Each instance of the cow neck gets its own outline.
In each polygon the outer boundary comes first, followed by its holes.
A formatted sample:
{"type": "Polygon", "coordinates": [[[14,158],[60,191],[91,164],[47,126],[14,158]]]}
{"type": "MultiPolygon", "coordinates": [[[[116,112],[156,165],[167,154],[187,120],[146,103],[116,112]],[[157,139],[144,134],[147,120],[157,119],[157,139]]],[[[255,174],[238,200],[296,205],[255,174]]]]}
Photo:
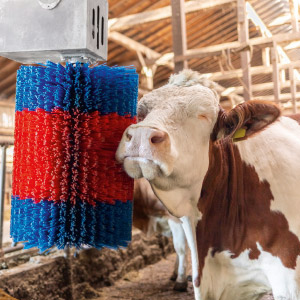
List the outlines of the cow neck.
{"type": "Polygon", "coordinates": [[[284,265],[289,268],[295,268],[297,256],[300,254],[300,244],[296,235],[289,231],[288,222],[282,213],[271,211],[270,207],[273,196],[271,192],[269,183],[265,181],[261,182],[254,168],[242,161],[239,151],[236,145],[229,140],[223,140],[216,142],[210,141],[210,162],[208,171],[204,180],[201,195],[198,203],[198,207],[202,214],[202,218],[197,225],[197,240],[200,270],[199,274],[202,274],[205,258],[211,249],[211,256],[218,252],[230,251],[232,258],[236,258],[244,251],[249,249],[249,259],[257,259],[260,254],[257,243],[266,251],[275,256],[279,257],[284,265]],[[289,250],[282,246],[283,241],[289,246],[289,250]]]}

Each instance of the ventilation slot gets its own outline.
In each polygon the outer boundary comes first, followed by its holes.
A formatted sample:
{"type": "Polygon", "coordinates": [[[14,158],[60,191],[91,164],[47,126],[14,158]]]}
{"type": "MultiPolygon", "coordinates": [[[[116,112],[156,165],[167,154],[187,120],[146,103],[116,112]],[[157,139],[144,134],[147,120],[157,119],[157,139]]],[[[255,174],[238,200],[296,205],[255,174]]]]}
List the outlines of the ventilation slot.
{"type": "Polygon", "coordinates": [[[103,47],[104,43],[104,17],[102,17],[101,32],[101,44],[103,47]]]}
{"type": "Polygon", "coordinates": [[[95,9],[93,9],[92,14],[92,36],[94,40],[95,38],[95,9]]]}
{"type": "Polygon", "coordinates": [[[100,8],[101,7],[97,6],[97,49],[99,49],[100,37],[100,8]]]}

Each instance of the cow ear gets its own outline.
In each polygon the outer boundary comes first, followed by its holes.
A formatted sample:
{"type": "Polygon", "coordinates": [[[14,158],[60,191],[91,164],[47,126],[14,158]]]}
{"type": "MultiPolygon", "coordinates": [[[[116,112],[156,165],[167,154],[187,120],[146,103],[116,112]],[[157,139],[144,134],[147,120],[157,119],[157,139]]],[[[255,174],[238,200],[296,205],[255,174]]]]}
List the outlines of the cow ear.
{"type": "Polygon", "coordinates": [[[217,139],[224,138],[231,138],[234,142],[244,140],[262,130],[275,121],[281,116],[281,112],[277,105],[276,105],[271,102],[255,100],[251,100],[240,104],[230,111],[227,114],[223,112],[219,117],[218,124],[218,130],[217,139]]]}

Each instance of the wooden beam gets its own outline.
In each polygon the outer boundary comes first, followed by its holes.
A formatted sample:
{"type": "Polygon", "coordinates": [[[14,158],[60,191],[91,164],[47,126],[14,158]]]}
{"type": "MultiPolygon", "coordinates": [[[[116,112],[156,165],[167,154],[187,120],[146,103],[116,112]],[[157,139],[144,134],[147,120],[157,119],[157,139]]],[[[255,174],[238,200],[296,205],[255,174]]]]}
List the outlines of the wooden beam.
{"type": "Polygon", "coordinates": [[[274,19],[268,24],[268,28],[270,28],[284,25],[289,24],[290,26],[291,22],[291,15],[289,14],[284,14],[286,15],[282,15],[274,19]]]}
{"type": "Polygon", "coordinates": [[[248,1],[246,4],[246,10],[249,18],[253,23],[255,26],[259,27],[260,30],[263,37],[271,37],[272,35],[272,34],[260,17],[256,11],[248,1]]]}
{"type": "MultiPolygon", "coordinates": [[[[251,81],[251,75],[250,71],[251,63],[250,50],[245,50],[247,51],[243,51],[240,53],[241,63],[241,67],[243,71],[243,75],[242,79],[244,84],[243,94],[245,102],[246,101],[250,100],[252,98],[251,81]]],[[[245,0],[238,0],[237,12],[238,16],[238,31],[239,41],[242,43],[248,43],[249,41],[249,25],[246,10],[246,4],[245,0]]]]}
{"type": "MultiPolygon", "coordinates": [[[[267,27],[263,21],[249,2],[247,2],[246,5],[247,12],[249,17],[254,23],[254,24],[260,28],[262,35],[268,37],[272,37],[272,33],[271,32],[267,27]]],[[[276,50],[278,53],[281,62],[290,63],[291,61],[289,57],[282,47],[280,46],[275,46],[277,47],[276,50]]],[[[296,73],[296,76],[298,80],[300,79],[300,75],[297,71],[296,73]]],[[[277,43],[277,41],[274,41],[274,43],[277,43]]],[[[296,31],[293,33],[297,33],[296,31]]]]}
{"type": "Polygon", "coordinates": [[[11,74],[3,80],[0,83],[0,94],[4,92],[4,90],[11,86],[11,85],[15,85],[16,79],[16,75],[17,74],[13,73],[11,74]]]}
{"type": "Polygon", "coordinates": [[[278,57],[277,46],[275,42],[274,45],[272,49],[271,50],[272,63],[273,69],[273,75],[272,75],[274,86],[274,101],[279,101],[280,97],[280,87],[279,72],[278,61],[278,57]]]}
{"type": "Polygon", "coordinates": [[[285,50],[289,50],[296,49],[300,47],[300,41],[298,40],[299,41],[294,41],[285,46],[284,47],[285,50]]]}
{"type": "Polygon", "coordinates": [[[132,39],[126,36],[125,35],[115,31],[116,32],[109,32],[108,37],[109,40],[113,41],[118,44],[121,45],[127,49],[132,51],[139,52],[143,53],[147,58],[156,59],[157,59],[162,55],[157,52],[132,39]]]}
{"type": "MultiPolygon", "coordinates": [[[[278,34],[271,37],[261,37],[249,39],[249,43],[242,43],[238,41],[231,42],[210,46],[194,49],[188,49],[185,55],[180,56],[176,57],[176,62],[188,59],[194,59],[201,58],[209,56],[215,56],[222,55],[222,51],[230,50],[234,52],[240,52],[246,49],[250,49],[250,47],[254,47],[256,46],[260,48],[272,47],[274,41],[280,43],[287,42],[300,39],[300,33],[292,33],[288,34],[278,34]]],[[[161,56],[160,61],[172,60],[174,57],[173,53],[167,53],[161,56]]]]}
{"type": "Polygon", "coordinates": [[[289,0],[290,9],[291,13],[291,20],[292,24],[293,32],[298,32],[299,30],[299,11],[298,13],[299,7],[298,0],[289,0]]]}
{"type": "MultiPolygon", "coordinates": [[[[116,30],[118,31],[127,29],[133,26],[139,25],[168,18],[170,18],[172,14],[171,10],[171,6],[167,6],[162,8],[126,16],[118,18],[110,19],[108,22],[108,27],[110,31],[116,30]]],[[[231,0],[212,0],[208,1],[198,0],[191,1],[187,1],[184,6],[186,14],[202,10],[211,9],[219,6],[228,5],[235,6],[234,2],[231,0]]]]}
{"type": "MultiPolygon", "coordinates": [[[[201,74],[205,76],[209,79],[215,81],[234,79],[241,77],[242,77],[242,69],[234,69],[234,70],[219,72],[207,73],[203,73],[201,74]]],[[[255,75],[259,75],[268,74],[272,73],[273,69],[272,66],[266,66],[262,65],[262,66],[251,67],[250,69],[252,76],[255,75]]],[[[285,69],[283,70],[289,69],[290,65],[294,68],[300,68],[300,60],[298,61],[293,62],[286,64],[282,63],[278,64],[278,66],[280,70],[285,69]]],[[[138,60],[133,60],[135,61],[128,61],[120,63],[117,64],[120,65],[125,66],[132,65],[136,67],[136,68],[141,67],[141,65],[138,60]]],[[[153,63],[151,62],[153,61],[147,59],[144,59],[146,63],[147,64],[153,63]]]]}
{"type": "Polygon", "coordinates": [[[138,42],[118,32],[114,31],[115,32],[109,32],[108,36],[109,40],[113,41],[118,44],[121,45],[127,49],[132,51],[139,52],[145,55],[148,59],[149,64],[165,65],[172,69],[174,68],[174,63],[169,60],[161,60],[159,59],[163,56],[161,54],[138,42]]]}
{"type": "Polygon", "coordinates": [[[217,50],[221,51],[226,48],[226,46],[230,48],[231,44],[233,45],[232,50],[240,51],[242,49],[246,47],[253,47],[257,46],[261,48],[270,47],[272,47],[274,42],[278,43],[282,43],[300,39],[300,34],[298,33],[293,33],[289,34],[282,34],[274,35],[271,37],[261,37],[250,39],[248,43],[242,43],[234,42],[220,45],[220,49],[216,49],[219,47],[215,47],[215,49],[213,49],[214,46],[210,46],[212,47],[212,52],[217,50]]]}
{"type": "Polygon", "coordinates": [[[2,68],[1,67],[0,78],[0,83],[3,80],[12,73],[15,73],[17,69],[18,69],[21,64],[13,61],[10,61],[9,63],[2,68]]]}
{"type": "MultiPolygon", "coordinates": [[[[210,73],[205,74],[209,79],[218,81],[219,80],[224,80],[237,78],[242,76],[242,71],[241,69],[238,69],[229,71],[224,72],[220,72],[210,73]]],[[[254,75],[258,75],[269,74],[273,72],[273,67],[271,66],[265,67],[267,66],[257,66],[255,67],[251,67],[251,74],[254,75]]],[[[294,68],[300,68],[300,60],[298,61],[293,62],[286,64],[278,64],[278,69],[283,70],[287,69],[292,66],[294,68]]]]}
{"type": "Polygon", "coordinates": [[[14,137],[12,136],[0,136],[0,144],[1,144],[4,145],[2,144],[13,145],[14,143],[14,137]]]}
{"type": "MultiPolygon", "coordinates": [[[[293,109],[292,105],[290,101],[282,103],[280,103],[280,107],[281,107],[283,111],[283,115],[291,115],[289,114],[293,113],[293,109]]],[[[297,106],[297,110],[300,109],[300,101],[297,101],[296,106],[297,106]]],[[[300,96],[300,93],[299,94],[300,96]]]]}
{"type": "Polygon", "coordinates": [[[0,56],[0,64],[7,63],[10,61],[10,60],[4,57],[0,56]]]}
{"type": "MultiPolygon", "coordinates": [[[[256,97],[256,99],[264,100],[269,101],[280,102],[278,103],[285,102],[290,102],[291,104],[290,100],[292,99],[292,95],[289,93],[285,93],[280,95],[280,99],[279,101],[275,101],[273,95],[261,96],[256,97]]],[[[296,94],[296,98],[299,99],[300,99],[300,92],[297,92],[296,94]]],[[[292,104],[291,105],[292,107],[292,104]]]]}
{"type": "MultiPolygon", "coordinates": [[[[13,107],[15,107],[15,99],[16,95],[15,94],[15,90],[13,94],[12,93],[10,97],[4,96],[4,95],[0,93],[0,102],[11,103],[13,104],[13,107]]],[[[0,106],[1,108],[1,104],[0,106]]]]}
{"type": "Polygon", "coordinates": [[[15,104],[15,103],[7,101],[0,101],[0,107],[5,108],[13,108],[14,110],[15,104]]]}
{"type": "Polygon", "coordinates": [[[293,67],[290,66],[289,69],[289,73],[290,87],[291,97],[293,108],[293,113],[297,113],[296,98],[296,94],[297,92],[295,80],[294,71],[293,67]]]}
{"type": "Polygon", "coordinates": [[[14,128],[0,127],[0,136],[13,136],[14,134],[14,128]]]}
{"type": "MultiPolygon", "coordinates": [[[[243,70],[241,69],[237,69],[233,70],[221,72],[207,73],[202,74],[204,75],[208,78],[215,81],[227,80],[231,79],[235,79],[243,76],[243,70]]],[[[272,73],[272,67],[260,66],[256,66],[258,67],[251,67],[251,74],[254,75],[267,74],[272,73]]],[[[300,61],[299,63],[299,68],[300,66],[300,61]]]]}
{"type": "Polygon", "coordinates": [[[14,93],[15,95],[16,90],[16,86],[14,82],[12,85],[8,87],[0,93],[1,94],[6,98],[10,98],[14,93]]]}
{"type": "MultiPolygon", "coordinates": [[[[184,0],[171,0],[172,12],[172,29],[173,51],[175,59],[178,55],[185,55],[186,49],[187,49],[186,28],[186,23],[184,7],[184,0]]],[[[187,60],[182,60],[184,61],[175,62],[175,70],[174,68],[175,73],[177,73],[182,70],[188,68],[187,60]]]]}
{"type": "MultiPolygon", "coordinates": [[[[274,83],[272,82],[267,82],[265,83],[264,83],[252,85],[252,91],[255,92],[259,92],[267,90],[273,90],[274,86],[274,83]]],[[[222,94],[223,95],[229,95],[233,92],[240,94],[243,92],[243,86],[238,86],[234,87],[230,87],[225,90],[222,94]]],[[[291,81],[287,81],[283,83],[280,86],[281,89],[288,88],[290,87],[291,83],[291,81]]],[[[300,82],[298,80],[297,85],[298,86],[300,86],[300,82]]],[[[296,83],[295,84],[296,86],[296,83]]],[[[259,96],[258,97],[259,99],[259,96]]]]}
{"type": "MultiPolygon", "coordinates": [[[[147,65],[164,65],[168,67],[169,69],[173,70],[174,68],[174,63],[170,62],[173,58],[174,57],[174,53],[169,53],[162,55],[159,53],[147,47],[120,33],[116,32],[110,32],[109,35],[109,39],[121,45],[130,50],[135,51],[138,53],[142,53],[148,58],[144,60],[147,65]],[[152,57],[154,57],[159,57],[156,59],[152,57]]],[[[243,99],[239,96],[233,93],[232,97],[236,103],[240,103],[243,99]]],[[[221,86],[217,84],[217,86],[219,86],[220,87],[221,86]]],[[[221,88],[225,89],[224,87],[221,88]]]]}

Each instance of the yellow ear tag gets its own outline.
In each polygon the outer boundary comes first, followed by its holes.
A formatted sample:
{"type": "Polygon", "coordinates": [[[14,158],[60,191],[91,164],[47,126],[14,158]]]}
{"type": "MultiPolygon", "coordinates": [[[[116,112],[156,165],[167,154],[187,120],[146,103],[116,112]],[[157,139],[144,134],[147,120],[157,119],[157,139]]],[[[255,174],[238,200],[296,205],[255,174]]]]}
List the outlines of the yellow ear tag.
{"type": "Polygon", "coordinates": [[[233,141],[237,140],[241,138],[245,137],[246,133],[246,129],[245,128],[241,128],[239,129],[235,132],[235,133],[233,137],[233,141]]]}

